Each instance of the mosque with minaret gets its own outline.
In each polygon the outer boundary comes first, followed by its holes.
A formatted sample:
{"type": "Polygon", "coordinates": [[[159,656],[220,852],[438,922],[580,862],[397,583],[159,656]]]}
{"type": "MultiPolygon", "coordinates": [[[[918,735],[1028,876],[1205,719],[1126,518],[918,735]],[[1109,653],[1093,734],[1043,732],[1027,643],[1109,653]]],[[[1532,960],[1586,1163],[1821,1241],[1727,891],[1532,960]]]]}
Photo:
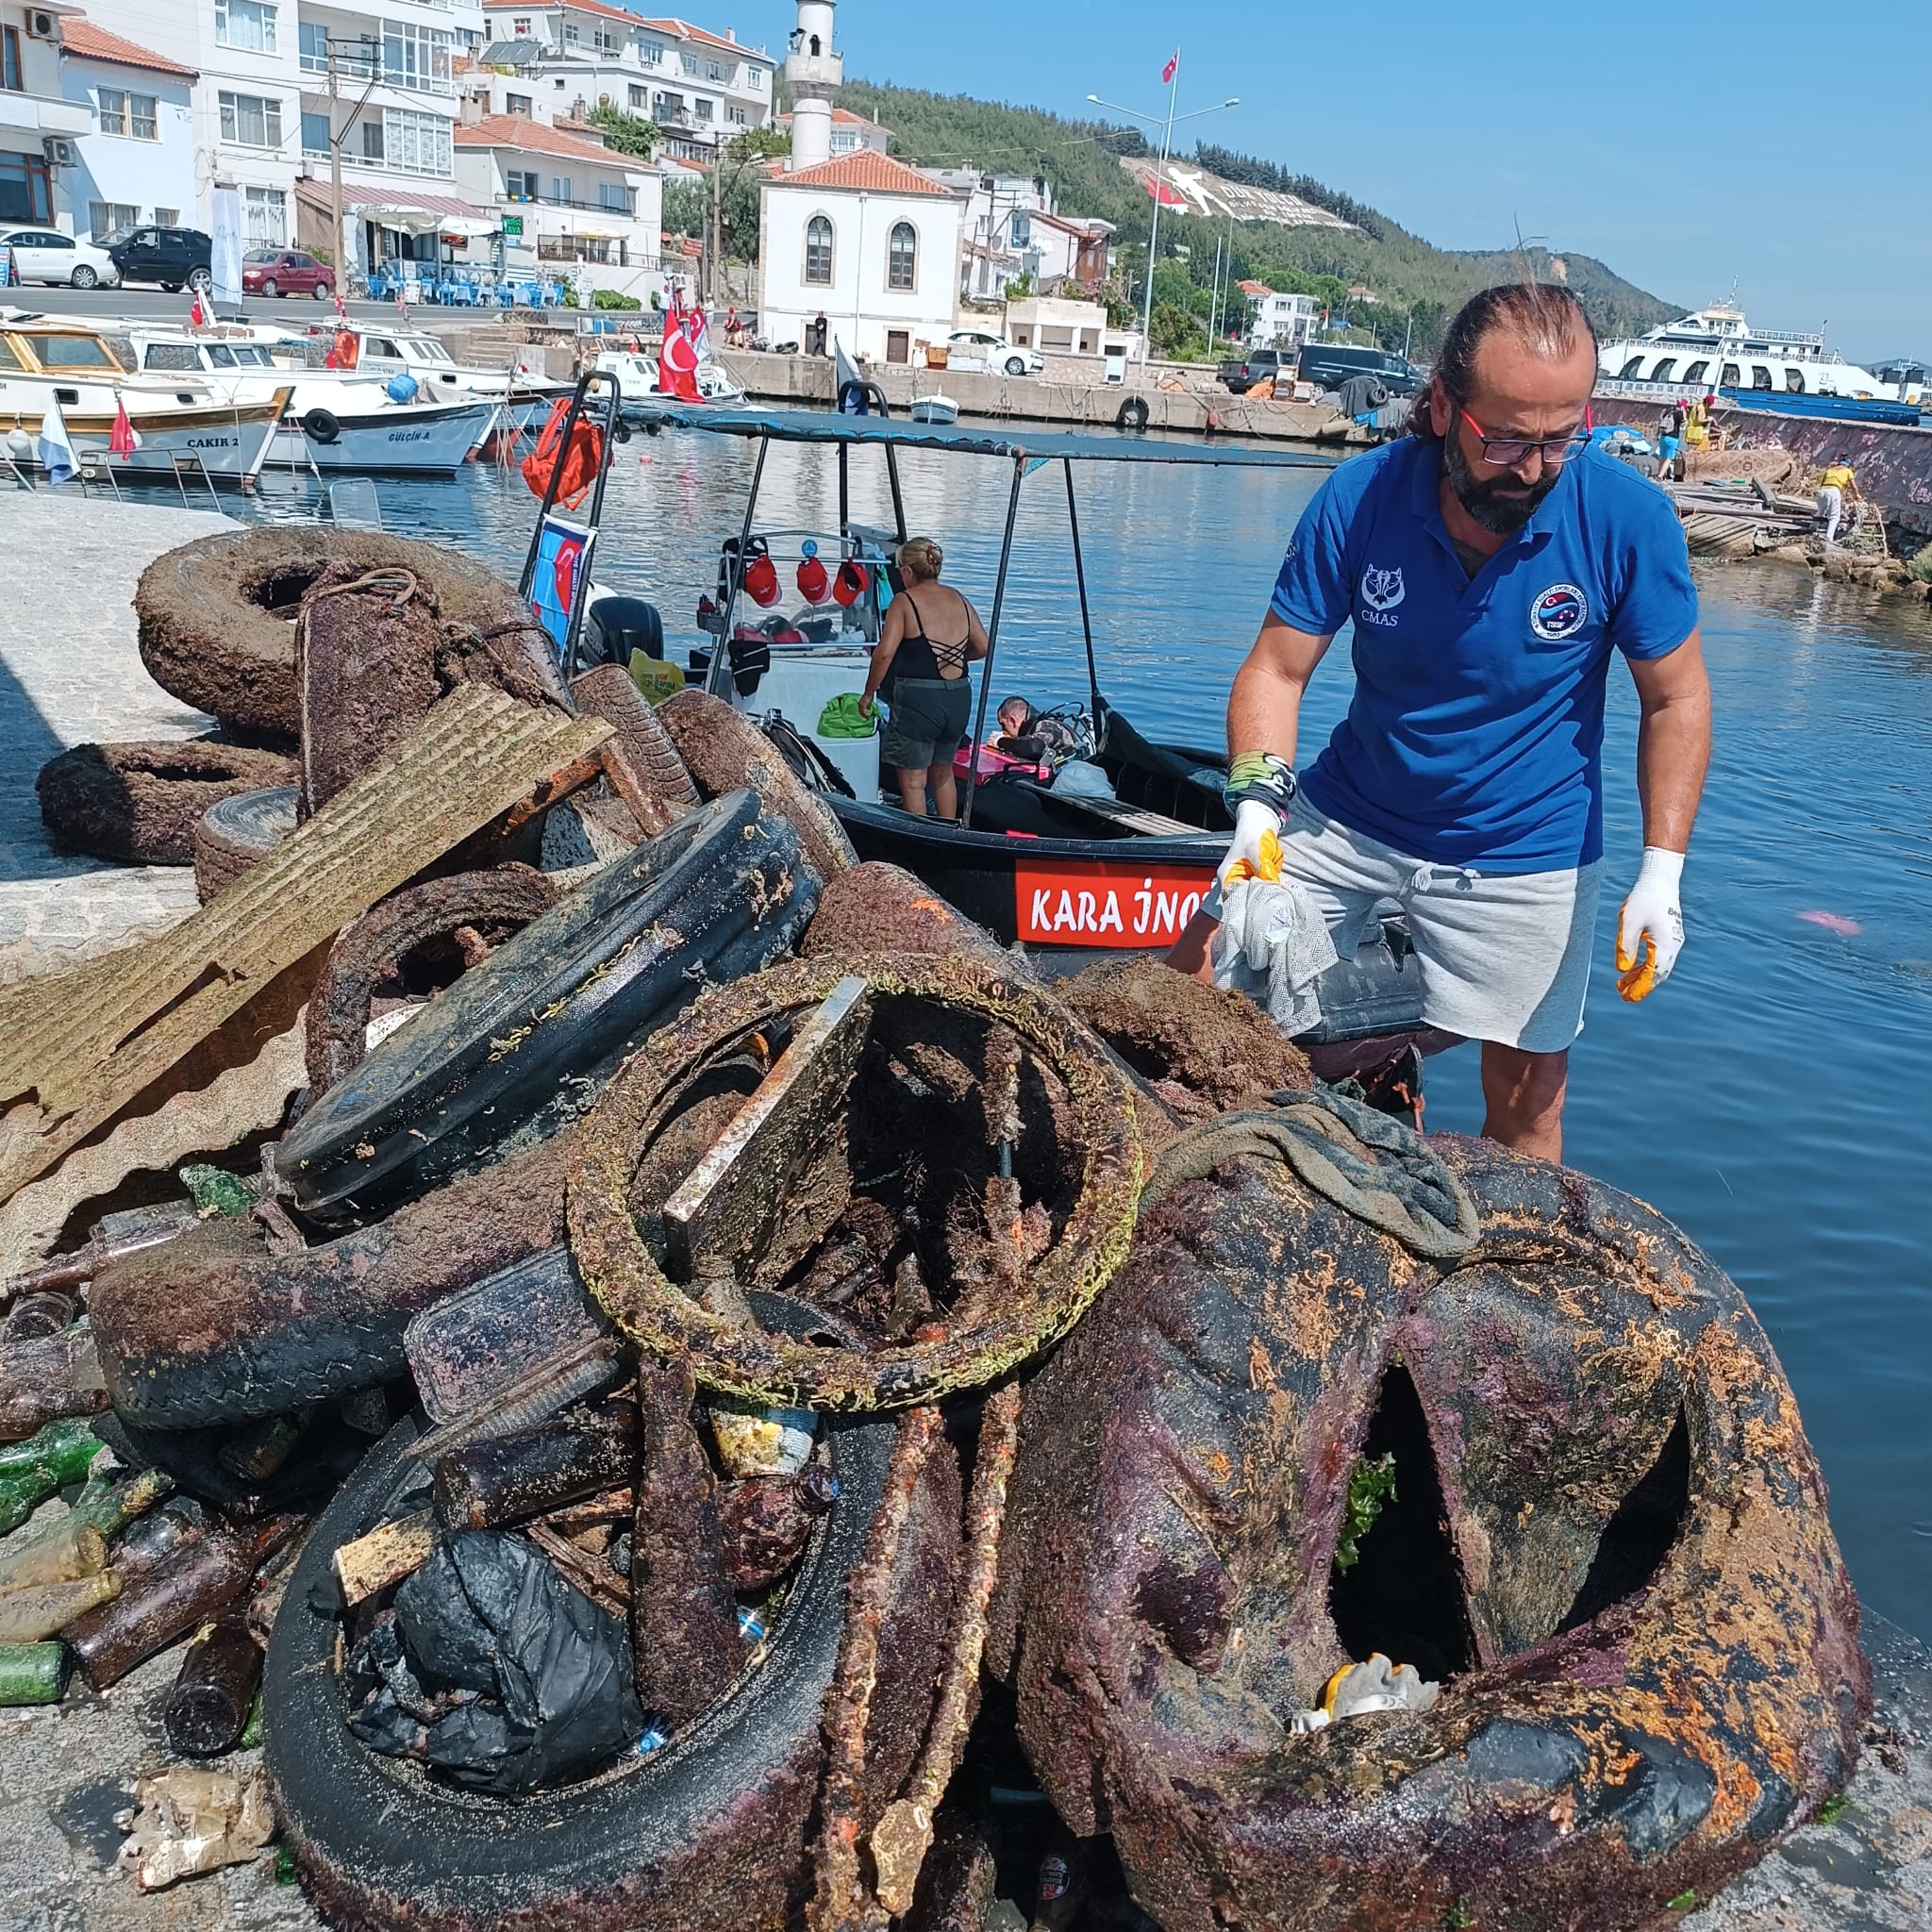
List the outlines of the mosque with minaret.
{"type": "Polygon", "coordinates": [[[836,339],[853,358],[881,363],[923,362],[925,346],[941,344],[955,326],[966,204],[947,184],[872,146],[833,155],[834,112],[842,76],[842,57],[835,48],[835,0],[800,0],[784,66],[791,99],[791,154],[769,172],[761,189],[759,329],[774,344],[812,340],[816,320],[824,318],[827,345],[836,339]]]}

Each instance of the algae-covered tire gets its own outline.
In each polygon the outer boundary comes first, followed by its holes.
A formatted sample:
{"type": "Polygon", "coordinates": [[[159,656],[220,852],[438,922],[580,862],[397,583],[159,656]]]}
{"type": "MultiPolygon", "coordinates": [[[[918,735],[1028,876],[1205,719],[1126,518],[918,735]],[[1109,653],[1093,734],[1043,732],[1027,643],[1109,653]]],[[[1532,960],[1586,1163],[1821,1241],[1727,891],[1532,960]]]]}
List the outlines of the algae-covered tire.
{"type": "MultiPolygon", "coordinates": [[[[809,1547],[757,1663],[669,1745],[575,1785],[505,1801],[482,1798],[437,1784],[413,1764],[372,1754],[349,1730],[335,1650],[341,1625],[331,1563],[335,1548],[412,1505],[399,1460],[420,1424],[400,1423],[338,1495],[307,1541],[275,1624],[264,1672],[265,1751],[283,1834],[306,1886],[331,1922],[373,1932],[470,1932],[489,1924],[542,1932],[623,1925],[647,1932],[756,1932],[781,1926],[809,1886],[806,1842],[822,1769],[821,1720],[842,1639],[847,1575],[859,1557],[883,1489],[894,1431],[888,1424],[835,1428],[829,1441],[840,1493],[809,1547]]],[[[959,1539],[958,1467],[944,1445],[926,1463],[887,1590],[876,1691],[867,1740],[865,1826],[868,1830],[909,1770],[927,1715],[952,1603],[959,1539]]]]}
{"type": "Polygon", "coordinates": [[[816,905],[819,880],[801,857],[795,829],[747,791],[725,795],[604,869],[557,907],[535,920],[391,1034],[351,1074],[317,1099],[280,1144],[276,1165],[305,1208],[324,1208],[426,1186],[516,1130],[571,1079],[581,1079],[689,1003],[704,983],[755,973],[791,946],[816,905]]]}
{"type": "Polygon", "coordinates": [[[1871,1697],[1856,1598],[1827,1519],[1824,1484],[1772,1347],[1734,1286],[1657,1211],[1578,1173],[1455,1136],[1421,1139],[1477,1205],[1476,1245],[1459,1259],[1427,1261],[1342,1208],[1247,1134],[1255,1116],[1232,1114],[1194,1131],[1226,1152],[1169,1190],[1157,1169],[1129,1261],[1100,1307],[1028,1386],[989,1657],[999,1670],[1017,1624],[1019,1734],[1042,1786],[1074,1833],[1111,1830],[1137,1900],[1171,1932],[1289,1925],[1307,1932],[1424,1932],[1464,1922],[1498,1932],[1651,1932],[1686,1898],[1708,1899],[1849,1777],[1871,1697]],[[1436,1698],[1291,1731],[1291,1713],[1321,1709],[1334,1674],[1376,1653],[1441,1684],[1436,1698]],[[1363,1527],[1356,1478],[1386,1455],[1394,1484],[1363,1527]]]}
{"type": "Polygon", "coordinates": [[[299,787],[290,784],[234,793],[212,804],[195,824],[191,840],[198,898],[205,904],[277,847],[296,827],[299,787]]]}
{"type": "Polygon", "coordinates": [[[210,807],[240,792],[282,783],[293,775],[292,761],[276,754],[204,740],[78,744],[42,766],[36,784],[43,823],[60,846],[110,859],[147,864],[186,865],[193,862],[192,828],[210,807]]]}
{"type": "Polygon", "coordinates": [[[611,724],[617,733],[610,746],[625,759],[632,791],[642,796],[648,807],[641,829],[652,837],[697,808],[701,802],[693,780],[658,716],[623,667],[608,663],[584,672],[571,679],[571,691],[580,711],[611,724]]]}
{"type": "Polygon", "coordinates": [[[704,797],[708,799],[743,785],[758,792],[772,809],[793,821],[806,854],[824,881],[858,862],[853,845],[832,809],[791,771],[780,752],[758,727],[725,701],[700,691],[686,690],[657,707],[657,715],[704,797]]]}
{"type": "Polygon", "coordinates": [[[291,739],[298,732],[293,645],[294,619],[303,594],[329,563],[411,571],[434,589],[444,621],[481,629],[529,620],[529,612],[510,586],[454,551],[377,532],[293,525],[217,535],[177,547],[157,558],[142,575],[135,596],[142,660],[158,684],[174,695],[236,728],[291,739]]]}

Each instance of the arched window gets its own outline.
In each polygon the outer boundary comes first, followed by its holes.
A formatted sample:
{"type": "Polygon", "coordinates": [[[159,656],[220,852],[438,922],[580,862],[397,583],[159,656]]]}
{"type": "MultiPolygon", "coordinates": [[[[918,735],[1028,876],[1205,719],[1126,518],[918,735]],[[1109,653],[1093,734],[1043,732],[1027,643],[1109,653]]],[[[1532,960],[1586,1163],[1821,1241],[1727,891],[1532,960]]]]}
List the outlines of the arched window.
{"type": "Polygon", "coordinates": [[[823,215],[815,215],[807,225],[804,279],[808,284],[829,285],[832,280],[833,230],[829,219],[823,215]]]}
{"type": "Polygon", "coordinates": [[[911,223],[900,222],[891,226],[889,242],[888,288],[897,291],[912,291],[915,286],[917,242],[916,232],[911,223]]]}
{"type": "Polygon", "coordinates": [[[1741,373],[1739,363],[1725,362],[1722,366],[1719,387],[1724,389],[1734,389],[1740,387],[1741,382],[1741,373]]]}
{"type": "Polygon", "coordinates": [[[1686,370],[1682,379],[1688,383],[1702,381],[1707,375],[1709,364],[1708,359],[1701,359],[1692,362],[1686,370]]]}
{"type": "Polygon", "coordinates": [[[1641,352],[1627,360],[1620,370],[1618,379],[1633,379],[1640,376],[1642,356],[1641,352]]]}
{"type": "Polygon", "coordinates": [[[1650,372],[1649,379],[1657,382],[1672,380],[1675,366],[1675,358],[1665,358],[1659,359],[1650,372]]]}
{"type": "Polygon", "coordinates": [[[1774,388],[1774,381],[1769,366],[1753,364],[1752,369],[1752,389],[1769,391],[1774,388]]]}
{"type": "Polygon", "coordinates": [[[1792,393],[1804,393],[1806,385],[1803,371],[1798,367],[1790,365],[1784,365],[1785,385],[1787,391],[1792,393]]]}

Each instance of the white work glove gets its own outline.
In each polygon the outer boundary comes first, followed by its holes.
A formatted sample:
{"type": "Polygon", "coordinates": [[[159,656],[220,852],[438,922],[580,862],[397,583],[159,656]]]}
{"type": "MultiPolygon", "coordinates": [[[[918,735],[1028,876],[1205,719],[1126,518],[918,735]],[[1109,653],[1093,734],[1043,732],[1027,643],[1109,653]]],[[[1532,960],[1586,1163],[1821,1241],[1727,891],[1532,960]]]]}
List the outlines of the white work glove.
{"type": "Polygon", "coordinates": [[[1639,875],[1621,909],[1616,946],[1619,994],[1628,1002],[1640,1002],[1670,975],[1684,942],[1684,925],[1679,902],[1679,886],[1684,854],[1648,845],[1643,848],[1639,875]]]}
{"type": "Polygon", "coordinates": [[[1283,817],[1274,805],[1249,797],[1238,803],[1234,837],[1216,873],[1215,894],[1218,900],[1224,895],[1236,864],[1244,863],[1248,870],[1241,875],[1274,879],[1279,877],[1280,860],[1278,842],[1283,827],[1283,817]],[[1274,842],[1272,852],[1264,854],[1263,844],[1270,837],[1274,842]]]}

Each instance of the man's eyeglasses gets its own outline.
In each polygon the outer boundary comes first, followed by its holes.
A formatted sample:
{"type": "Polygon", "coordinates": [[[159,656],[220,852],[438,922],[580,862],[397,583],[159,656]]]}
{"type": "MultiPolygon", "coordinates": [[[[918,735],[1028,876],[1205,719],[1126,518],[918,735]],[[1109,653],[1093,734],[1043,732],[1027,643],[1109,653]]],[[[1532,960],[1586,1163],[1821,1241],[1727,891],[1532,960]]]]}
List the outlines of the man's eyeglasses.
{"type": "Polygon", "coordinates": [[[1537,440],[1491,436],[1463,408],[1458,408],[1458,413],[1477,436],[1485,462],[1495,466],[1511,467],[1524,462],[1532,452],[1539,452],[1545,467],[1558,467],[1587,448],[1593,425],[1591,412],[1587,406],[1583,425],[1563,439],[1537,440]]]}

